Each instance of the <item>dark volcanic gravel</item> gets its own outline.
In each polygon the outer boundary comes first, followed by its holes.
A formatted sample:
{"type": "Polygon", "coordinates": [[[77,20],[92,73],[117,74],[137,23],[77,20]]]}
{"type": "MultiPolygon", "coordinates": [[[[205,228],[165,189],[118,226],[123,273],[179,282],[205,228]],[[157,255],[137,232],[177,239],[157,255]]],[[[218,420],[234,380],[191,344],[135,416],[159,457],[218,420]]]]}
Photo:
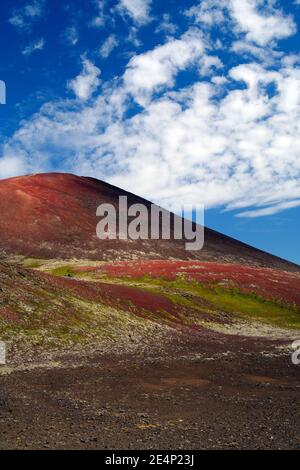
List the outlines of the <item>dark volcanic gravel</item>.
{"type": "Polygon", "coordinates": [[[217,449],[300,449],[300,366],[293,366],[289,354],[274,357],[254,352],[226,352],[213,355],[189,350],[186,354],[181,350],[178,356],[165,354],[158,358],[142,360],[140,356],[110,357],[91,357],[85,365],[75,364],[53,369],[39,368],[0,376],[0,449],[52,449],[217,449]]]}

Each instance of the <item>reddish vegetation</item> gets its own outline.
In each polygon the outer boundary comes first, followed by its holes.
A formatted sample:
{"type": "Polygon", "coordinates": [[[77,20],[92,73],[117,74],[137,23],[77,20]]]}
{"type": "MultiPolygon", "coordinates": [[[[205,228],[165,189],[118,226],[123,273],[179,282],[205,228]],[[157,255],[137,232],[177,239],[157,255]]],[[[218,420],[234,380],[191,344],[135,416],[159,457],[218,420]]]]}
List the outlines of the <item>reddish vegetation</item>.
{"type": "Polygon", "coordinates": [[[188,279],[195,280],[206,285],[213,285],[217,284],[227,288],[238,288],[246,292],[253,292],[266,298],[275,299],[291,304],[295,304],[300,307],[300,275],[296,273],[291,273],[272,269],[251,267],[234,264],[206,263],[193,261],[139,261],[139,262],[108,264],[102,266],[96,270],[110,276],[141,277],[147,275],[154,277],[160,277],[172,280],[181,275],[188,279]]]}
{"type": "MultiPolygon", "coordinates": [[[[100,203],[110,203],[117,206],[119,195],[128,195],[128,205],[135,203],[151,204],[134,195],[95,179],[63,174],[42,174],[4,180],[0,181],[0,248],[9,253],[42,258],[71,258],[105,260],[107,264],[98,269],[102,272],[112,276],[122,276],[139,277],[146,275],[175,279],[179,274],[207,285],[218,284],[228,288],[234,287],[266,297],[300,305],[299,278],[299,267],[255,249],[206,228],[204,249],[198,252],[189,252],[185,250],[184,241],[150,240],[125,241],[115,240],[98,240],[96,236],[96,210],[100,203]]],[[[178,312],[176,306],[165,297],[130,287],[107,284],[97,284],[67,279],[56,279],[49,276],[49,285],[70,289],[84,298],[90,298],[110,305],[121,304],[141,311],[145,310],[153,312],[164,311],[176,318],[178,312]]],[[[12,314],[9,310],[1,309],[0,314],[2,318],[13,319],[12,314]]]]}
{"type": "Polygon", "coordinates": [[[162,314],[166,313],[172,316],[172,322],[180,322],[178,316],[178,306],[162,295],[128,286],[105,283],[97,283],[85,281],[80,281],[68,278],[51,276],[43,273],[34,272],[41,280],[47,279],[48,284],[55,288],[70,291],[76,296],[113,307],[117,307],[141,316],[146,312],[156,314],[161,320],[162,314]]]}
{"type": "Polygon", "coordinates": [[[24,255],[28,257],[53,258],[70,258],[103,260],[154,259],[193,259],[205,261],[232,263],[270,267],[292,271],[299,271],[299,267],[239,242],[209,229],[205,229],[205,245],[203,250],[196,252],[186,252],[184,241],[164,240],[139,240],[135,241],[113,240],[98,240],[96,236],[96,209],[102,203],[110,203],[117,206],[119,195],[127,195],[129,206],[133,203],[143,203],[149,206],[150,202],[110,185],[92,178],[77,177],[73,175],[52,173],[0,180],[0,248],[8,253],[24,255]]]}
{"type": "MultiPolygon", "coordinates": [[[[146,291],[142,291],[133,287],[104,283],[94,283],[61,278],[55,278],[58,285],[73,291],[75,293],[91,300],[98,301],[105,301],[114,305],[125,300],[133,303],[141,309],[156,310],[161,309],[172,312],[172,303],[167,299],[165,297],[153,294],[146,291]]],[[[53,278],[50,279],[55,282],[53,278]]]]}
{"type": "Polygon", "coordinates": [[[4,307],[0,307],[0,318],[16,323],[18,323],[19,320],[17,316],[8,308],[4,307]]]}

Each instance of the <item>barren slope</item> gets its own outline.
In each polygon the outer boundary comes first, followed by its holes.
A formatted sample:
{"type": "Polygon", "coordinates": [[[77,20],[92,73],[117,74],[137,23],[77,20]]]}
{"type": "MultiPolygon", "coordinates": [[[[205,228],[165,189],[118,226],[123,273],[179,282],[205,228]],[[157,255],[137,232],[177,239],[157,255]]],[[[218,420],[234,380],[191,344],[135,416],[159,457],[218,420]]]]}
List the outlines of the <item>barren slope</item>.
{"type": "Polygon", "coordinates": [[[299,267],[239,242],[209,229],[205,231],[205,248],[198,252],[186,252],[182,241],[117,241],[113,240],[101,241],[96,238],[96,209],[100,203],[111,203],[117,206],[119,195],[128,195],[129,204],[140,202],[150,204],[149,202],[98,180],[66,174],[58,174],[52,173],[14,178],[0,181],[0,248],[9,254],[20,254],[28,257],[51,258],[68,258],[106,260],[147,259],[193,259],[271,267],[292,271],[299,271],[299,267]]]}

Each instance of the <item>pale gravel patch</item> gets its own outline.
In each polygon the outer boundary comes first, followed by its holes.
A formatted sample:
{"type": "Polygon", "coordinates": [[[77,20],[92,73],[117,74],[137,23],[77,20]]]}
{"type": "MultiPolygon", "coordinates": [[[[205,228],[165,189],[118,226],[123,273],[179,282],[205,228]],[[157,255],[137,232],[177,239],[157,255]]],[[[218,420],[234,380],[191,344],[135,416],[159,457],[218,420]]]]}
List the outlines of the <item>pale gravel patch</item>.
{"type": "Polygon", "coordinates": [[[216,323],[210,322],[209,323],[203,322],[202,325],[210,329],[219,333],[241,336],[263,338],[275,340],[294,340],[300,338],[300,331],[293,329],[284,328],[280,328],[275,326],[269,325],[265,323],[253,320],[243,320],[234,318],[234,323],[226,325],[221,325],[216,323]]]}

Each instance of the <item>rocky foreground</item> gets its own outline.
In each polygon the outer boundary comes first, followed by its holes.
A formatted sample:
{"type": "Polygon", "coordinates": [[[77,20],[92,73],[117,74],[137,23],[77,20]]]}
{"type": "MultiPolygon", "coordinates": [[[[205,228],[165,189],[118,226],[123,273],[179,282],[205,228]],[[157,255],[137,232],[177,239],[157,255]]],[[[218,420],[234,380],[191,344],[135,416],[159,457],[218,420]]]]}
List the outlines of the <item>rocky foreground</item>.
{"type": "Polygon", "coordinates": [[[19,259],[18,263],[2,261],[0,273],[0,319],[1,339],[7,343],[7,364],[0,367],[0,448],[5,449],[217,449],[296,449],[300,447],[299,416],[300,367],[291,363],[292,342],[299,337],[299,274],[270,269],[196,262],[160,261],[112,264],[49,260],[19,259]]]}
{"type": "Polygon", "coordinates": [[[219,334],[209,338],[196,338],[187,344],[188,338],[174,339],[172,345],[151,356],[137,353],[115,356],[94,352],[87,355],[69,355],[38,364],[25,364],[13,369],[8,366],[0,370],[0,449],[7,449],[237,449],[300,449],[299,380],[300,366],[294,366],[291,361],[290,353],[280,345],[270,342],[237,338],[230,342],[219,334]]]}

